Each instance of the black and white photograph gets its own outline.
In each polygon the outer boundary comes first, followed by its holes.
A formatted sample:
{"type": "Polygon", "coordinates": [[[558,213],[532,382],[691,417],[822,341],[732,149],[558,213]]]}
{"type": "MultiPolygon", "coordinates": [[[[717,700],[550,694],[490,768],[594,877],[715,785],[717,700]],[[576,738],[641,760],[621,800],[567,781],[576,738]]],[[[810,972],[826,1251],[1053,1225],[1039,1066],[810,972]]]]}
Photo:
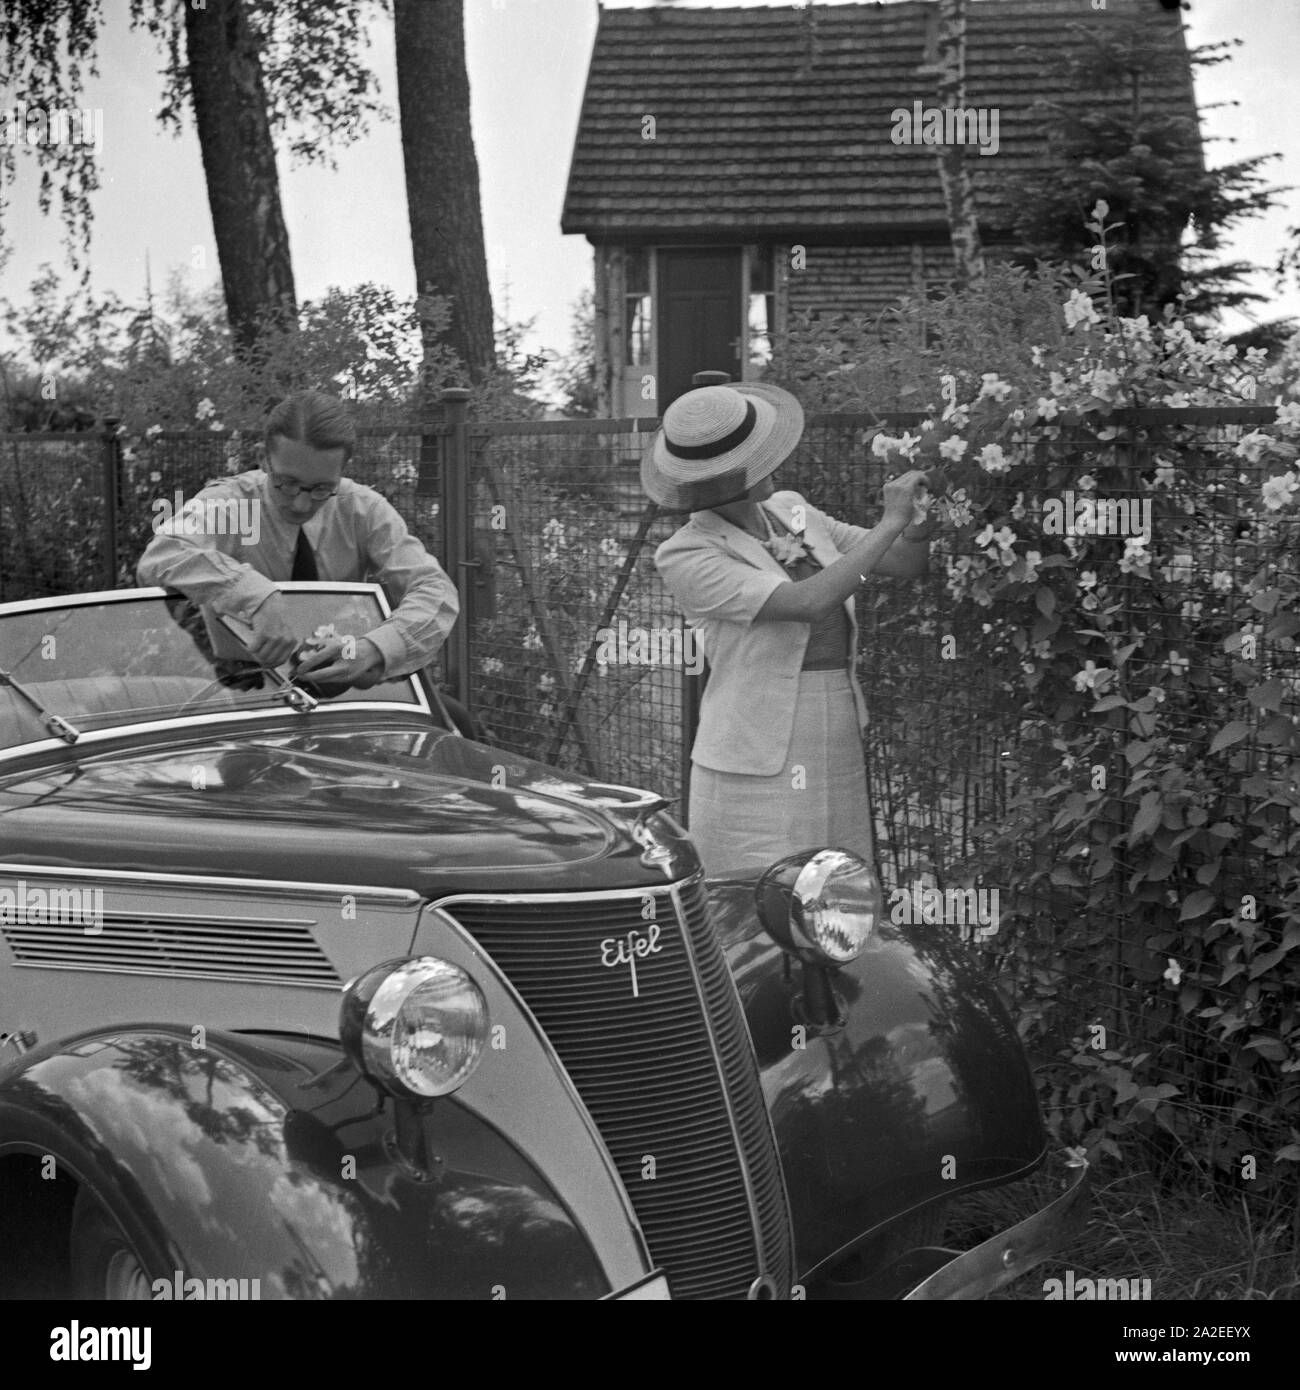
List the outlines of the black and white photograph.
{"type": "Polygon", "coordinates": [[[179,1374],[194,1359],[181,1302],[222,1302],[213,1370],[283,1300],[370,1305],[311,1321],[310,1358],[365,1330],[399,1332],[410,1301],[937,1301],[1040,1306],[907,1317],[961,1371],[979,1327],[1093,1371],[1130,1363],[1266,1365],[1285,1345],[1268,1305],[1300,1301],[1300,3],[1270,0],[6,0],[0,20],[0,1302],[25,1306],[17,1355],[179,1374]]]}

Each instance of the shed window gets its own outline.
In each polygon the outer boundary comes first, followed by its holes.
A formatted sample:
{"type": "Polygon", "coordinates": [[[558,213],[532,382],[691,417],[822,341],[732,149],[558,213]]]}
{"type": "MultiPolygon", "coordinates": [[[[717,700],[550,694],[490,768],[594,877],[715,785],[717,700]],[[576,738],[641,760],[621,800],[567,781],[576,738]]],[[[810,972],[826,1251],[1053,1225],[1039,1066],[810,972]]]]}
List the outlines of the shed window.
{"type": "Polygon", "coordinates": [[[625,267],[624,326],[627,366],[647,366],[651,359],[651,316],[652,308],[649,255],[645,248],[629,248],[626,253],[625,267]]]}
{"type": "Polygon", "coordinates": [[[750,250],[749,257],[748,332],[749,364],[757,368],[764,368],[771,363],[774,331],[775,293],[773,248],[769,247],[757,247],[750,250]]]}

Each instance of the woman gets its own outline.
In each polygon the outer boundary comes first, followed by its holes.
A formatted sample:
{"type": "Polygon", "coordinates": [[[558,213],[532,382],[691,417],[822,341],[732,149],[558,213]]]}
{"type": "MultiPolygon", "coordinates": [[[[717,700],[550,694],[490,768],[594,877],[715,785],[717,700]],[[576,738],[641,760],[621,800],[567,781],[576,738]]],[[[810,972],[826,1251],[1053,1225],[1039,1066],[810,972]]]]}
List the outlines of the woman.
{"type": "Polygon", "coordinates": [[[672,404],[642,461],[642,485],[653,500],[669,510],[693,512],[688,522],[657,549],[656,564],[666,585],[696,629],[710,668],[692,755],[689,819],[692,836],[709,875],[765,867],[777,858],[817,844],[844,848],[872,860],[873,843],[862,739],[867,709],[853,669],[857,640],[853,594],[874,575],[920,577],[927,569],[929,528],[915,523],[917,495],[926,485],[924,472],[911,471],[885,485],[883,520],[869,530],[824,515],[795,492],[775,492],[771,475],[793,451],[803,431],[803,409],[789,392],[759,382],[692,389],[672,404]]]}

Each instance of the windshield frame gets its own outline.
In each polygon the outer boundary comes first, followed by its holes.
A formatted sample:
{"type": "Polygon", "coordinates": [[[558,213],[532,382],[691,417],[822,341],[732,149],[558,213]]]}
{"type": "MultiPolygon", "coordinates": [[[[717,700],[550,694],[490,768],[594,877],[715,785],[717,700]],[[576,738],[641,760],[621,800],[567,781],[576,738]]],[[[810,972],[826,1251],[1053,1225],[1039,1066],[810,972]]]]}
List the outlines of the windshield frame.
{"type": "MultiPolygon", "coordinates": [[[[291,724],[305,720],[334,719],[341,713],[381,712],[411,716],[420,722],[439,724],[424,684],[418,673],[391,679],[408,684],[416,700],[401,703],[386,699],[359,699],[336,703],[323,699],[307,714],[287,704],[256,706],[238,710],[206,711],[200,708],[183,716],[139,719],[102,728],[82,729],[74,745],[53,736],[0,747],[0,768],[8,761],[51,750],[76,757],[77,751],[92,743],[112,741],[137,732],[256,723],[291,724]]],[[[105,590],[0,603],[0,622],[8,615],[150,599],[161,601],[175,594],[160,586],[105,590]]],[[[376,599],[384,620],[393,612],[382,587],[374,583],[337,581],[288,581],[276,584],[278,591],[370,595],[376,599]]],[[[76,723],[76,713],[54,708],[51,712],[76,723]]]]}

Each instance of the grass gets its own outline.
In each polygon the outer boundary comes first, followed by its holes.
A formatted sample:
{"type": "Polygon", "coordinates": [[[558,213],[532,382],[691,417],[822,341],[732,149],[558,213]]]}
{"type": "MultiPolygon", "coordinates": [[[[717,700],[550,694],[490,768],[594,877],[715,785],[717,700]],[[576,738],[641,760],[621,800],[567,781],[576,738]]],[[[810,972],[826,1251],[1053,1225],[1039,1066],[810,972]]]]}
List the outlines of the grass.
{"type": "MultiPolygon", "coordinates": [[[[1152,1301],[1300,1301],[1300,1245],[1294,1192],[1271,1201],[1244,1196],[1230,1203],[1190,1184],[1172,1193],[1149,1171],[1110,1176],[1094,1172],[1089,1225],[1060,1257],[1046,1262],[991,1297],[1006,1301],[1041,1301],[1044,1281],[1074,1272],[1075,1279],[1150,1279],[1152,1301]]],[[[950,1220],[945,1244],[964,1249],[1027,1217],[1057,1193],[1049,1176],[1036,1177],[1028,1182],[973,1195],[959,1203],[950,1220]]]]}

